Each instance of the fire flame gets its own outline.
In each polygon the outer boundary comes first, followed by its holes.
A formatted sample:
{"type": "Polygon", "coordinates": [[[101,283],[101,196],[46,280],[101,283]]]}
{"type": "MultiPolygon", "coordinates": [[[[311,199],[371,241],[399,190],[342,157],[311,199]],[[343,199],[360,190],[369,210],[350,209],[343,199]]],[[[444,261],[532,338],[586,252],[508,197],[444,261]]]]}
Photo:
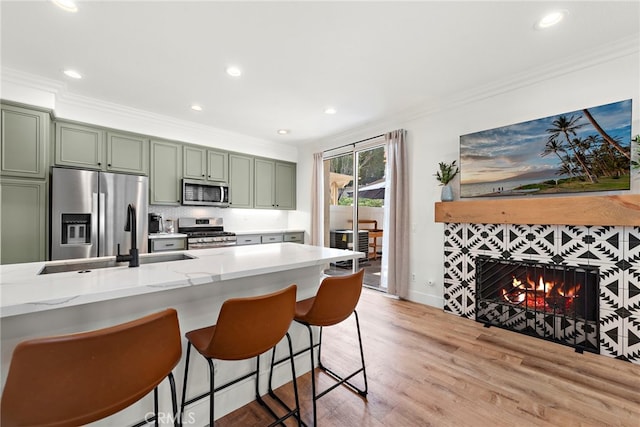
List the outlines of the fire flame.
{"type": "Polygon", "coordinates": [[[566,286],[562,283],[558,283],[551,281],[545,281],[541,275],[537,283],[529,277],[526,278],[525,283],[513,276],[510,290],[502,288],[502,297],[511,304],[520,305],[537,310],[552,312],[560,311],[565,312],[572,309],[573,303],[581,288],[581,284],[577,284],[572,286],[566,286]]]}

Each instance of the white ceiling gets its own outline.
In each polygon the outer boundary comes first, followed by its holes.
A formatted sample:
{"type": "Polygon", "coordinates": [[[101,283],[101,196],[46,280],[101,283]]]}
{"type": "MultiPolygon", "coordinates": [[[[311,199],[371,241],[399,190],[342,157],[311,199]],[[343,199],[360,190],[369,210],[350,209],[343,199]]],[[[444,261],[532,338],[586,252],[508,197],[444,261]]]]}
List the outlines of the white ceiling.
{"type": "Polygon", "coordinates": [[[78,13],[66,13],[48,1],[1,1],[2,67],[64,82],[66,93],[95,98],[142,110],[277,142],[305,142],[337,134],[389,117],[438,106],[476,90],[603,49],[620,40],[639,39],[640,1],[599,1],[500,1],[326,2],[290,1],[286,2],[80,1],[78,13]],[[546,12],[556,8],[568,9],[569,15],[559,26],[543,31],[533,30],[534,22],[546,12]],[[245,71],[242,77],[234,80],[225,74],[225,66],[236,63],[245,71]],[[85,78],[72,81],[61,73],[63,68],[76,68],[85,78]],[[329,106],[337,108],[337,115],[327,115],[322,112],[329,106]],[[191,111],[191,103],[203,105],[204,112],[191,111]],[[280,127],[292,130],[288,136],[275,133],[280,127]]]}

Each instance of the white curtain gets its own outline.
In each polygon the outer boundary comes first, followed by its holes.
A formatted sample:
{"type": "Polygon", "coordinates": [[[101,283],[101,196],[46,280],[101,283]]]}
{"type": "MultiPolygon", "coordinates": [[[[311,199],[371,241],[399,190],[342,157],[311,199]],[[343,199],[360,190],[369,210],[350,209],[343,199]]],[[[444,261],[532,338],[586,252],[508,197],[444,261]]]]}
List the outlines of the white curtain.
{"type": "Polygon", "coordinates": [[[311,195],[311,245],[324,246],[324,231],[323,227],[324,221],[324,174],[323,153],[314,153],[311,195]]]}
{"type": "Polygon", "coordinates": [[[408,298],[409,286],[409,241],[410,235],[409,212],[409,179],[406,140],[406,131],[402,129],[385,134],[386,153],[387,159],[384,210],[383,244],[384,252],[381,268],[381,285],[387,288],[388,293],[403,298],[408,298]]]}

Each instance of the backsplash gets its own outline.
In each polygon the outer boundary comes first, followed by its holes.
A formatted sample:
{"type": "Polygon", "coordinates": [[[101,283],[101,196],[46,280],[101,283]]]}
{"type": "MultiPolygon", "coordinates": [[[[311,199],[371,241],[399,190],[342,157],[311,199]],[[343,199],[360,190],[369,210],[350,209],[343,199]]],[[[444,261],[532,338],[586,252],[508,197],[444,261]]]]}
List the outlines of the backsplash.
{"type": "Polygon", "coordinates": [[[181,217],[193,217],[197,218],[208,217],[223,217],[224,230],[235,232],[261,230],[284,230],[288,229],[289,211],[279,210],[241,209],[210,207],[188,206],[177,206],[149,205],[149,213],[157,213],[163,216],[164,219],[176,220],[181,217]]]}

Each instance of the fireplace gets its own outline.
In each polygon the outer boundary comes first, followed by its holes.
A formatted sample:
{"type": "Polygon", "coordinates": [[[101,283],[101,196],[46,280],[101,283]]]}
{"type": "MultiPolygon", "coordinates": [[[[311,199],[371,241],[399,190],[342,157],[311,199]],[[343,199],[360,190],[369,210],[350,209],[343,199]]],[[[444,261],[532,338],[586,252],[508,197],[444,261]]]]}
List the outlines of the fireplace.
{"type": "Polygon", "coordinates": [[[598,267],[555,265],[532,261],[499,260],[486,256],[477,256],[476,261],[476,320],[488,326],[495,326],[556,342],[575,348],[579,352],[586,351],[599,353],[599,305],[598,301],[599,271],[598,267]]]}
{"type": "MultiPolygon", "coordinates": [[[[599,315],[599,354],[640,364],[640,227],[543,225],[447,223],[445,227],[444,258],[444,283],[443,306],[445,312],[476,320],[476,300],[477,257],[485,256],[497,260],[530,262],[545,265],[578,267],[597,267],[599,271],[599,295],[598,299],[599,315]]],[[[534,313],[522,314],[531,317],[534,313]]]]}

